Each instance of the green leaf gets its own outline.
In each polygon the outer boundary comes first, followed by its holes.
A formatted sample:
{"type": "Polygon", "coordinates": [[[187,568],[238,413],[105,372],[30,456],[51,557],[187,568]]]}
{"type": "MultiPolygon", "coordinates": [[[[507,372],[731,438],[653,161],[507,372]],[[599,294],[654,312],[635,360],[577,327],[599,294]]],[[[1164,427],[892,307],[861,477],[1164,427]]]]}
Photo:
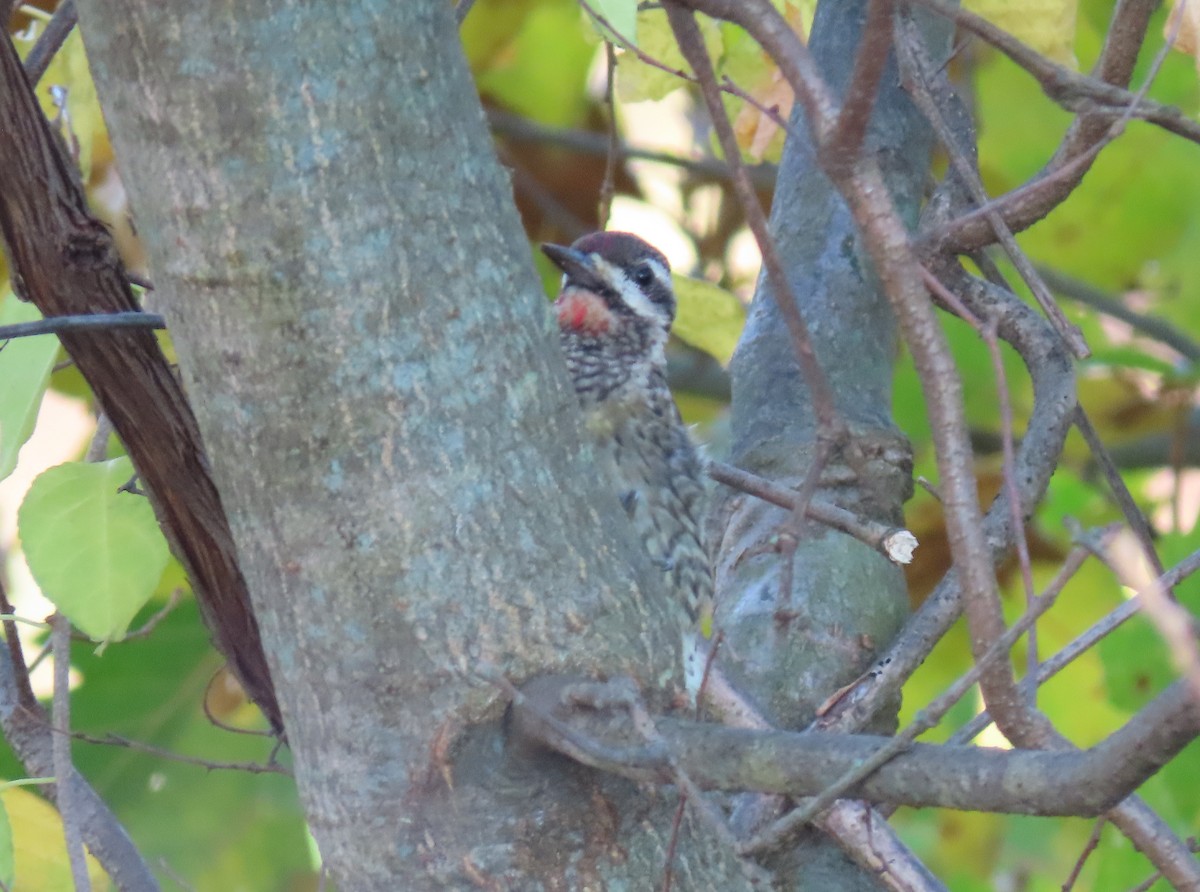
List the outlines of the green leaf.
{"type": "Polygon", "coordinates": [[[637,0],[590,0],[589,5],[596,15],[604,19],[611,30],[596,28],[601,32],[601,36],[614,42],[637,45],[637,34],[638,6],[637,0]]]}
{"type": "Polygon", "coordinates": [[[82,631],[100,641],[122,636],[133,617],[153,593],[168,560],[168,549],[148,501],[142,496],[117,491],[134,474],[130,460],[124,457],[101,463],[67,463],[47,470],[35,480],[18,512],[18,530],[31,573],[46,597],[82,631]]]}
{"type": "Polygon", "coordinates": [[[585,87],[596,48],[587,41],[588,28],[582,23],[578,6],[571,0],[554,0],[533,7],[517,33],[476,72],[476,84],[481,94],[492,99],[515,113],[550,126],[576,126],[586,117],[590,104],[585,87]]]}
{"type": "MultiPolygon", "coordinates": [[[[636,53],[624,52],[618,56],[617,93],[622,102],[633,102],[661,99],[688,83],[674,71],[690,71],[690,67],[684,59],[663,10],[653,9],[639,13],[637,28],[639,49],[648,57],[660,62],[667,70],[644,63],[636,53]]],[[[715,21],[705,18],[698,21],[705,45],[712,57],[719,57],[721,53],[721,32],[715,21]]]]}
{"type": "Polygon", "coordinates": [[[4,883],[4,888],[12,889],[15,881],[15,863],[12,830],[7,811],[2,801],[0,801],[0,882],[4,883]]]}
{"type": "Polygon", "coordinates": [[[731,358],[745,322],[745,310],[741,302],[735,295],[707,281],[680,276],[673,276],[678,308],[672,331],[678,337],[690,345],[706,352],[724,364],[731,358]]]}
{"type": "MultiPolygon", "coordinates": [[[[7,477],[15,467],[20,449],[32,432],[58,348],[58,340],[50,335],[9,340],[0,352],[0,427],[0,479],[7,477]]],[[[0,326],[33,321],[42,318],[36,308],[19,300],[11,292],[0,299],[0,326]]]]}
{"type": "MultiPolygon", "coordinates": [[[[196,890],[305,888],[295,876],[312,872],[304,842],[304,818],[292,779],[279,775],[208,771],[201,767],[152,757],[119,747],[82,747],[75,755],[76,764],[126,826],[150,864],[166,862],[196,890]]],[[[256,735],[232,734],[212,723],[202,703],[220,720],[239,727],[260,728],[265,724],[254,706],[241,703],[214,676],[224,661],[214,650],[194,599],[184,600],[154,628],[153,634],[116,643],[99,654],[83,649],[73,654],[72,664],[83,680],[72,693],[72,726],[95,735],[114,734],[214,761],[266,761],[274,741],[256,735]]]]}
{"type": "Polygon", "coordinates": [[[1171,377],[1175,375],[1176,369],[1172,364],[1133,347],[1127,346],[1094,349],[1090,358],[1083,364],[1085,368],[1110,366],[1117,368],[1137,369],[1171,377]]]}
{"type": "Polygon", "coordinates": [[[1074,69],[1079,68],[1073,49],[1074,44],[1077,8],[1077,0],[979,0],[968,0],[963,5],[1019,39],[1038,52],[1059,63],[1074,69]]]}

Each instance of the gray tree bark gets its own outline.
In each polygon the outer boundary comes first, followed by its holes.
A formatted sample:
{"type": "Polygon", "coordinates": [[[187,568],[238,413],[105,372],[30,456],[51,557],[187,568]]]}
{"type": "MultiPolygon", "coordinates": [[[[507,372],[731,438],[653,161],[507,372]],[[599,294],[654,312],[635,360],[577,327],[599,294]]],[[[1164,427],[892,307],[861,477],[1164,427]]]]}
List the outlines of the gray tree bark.
{"type": "MultiPolygon", "coordinates": [[[[722,666],[780,728],[803,728],[826,697],[867,669],[899,629],[908,613],[906,585],[901,570],[862,542],[810,523],[802,530],[790,572],[785,551],[771,545],[788,520],[787,512],[750,497],[734,494],[728,500],[718,563],[718,625],[726,637],[722,666]],[[780,611],[795,613],[791,621],[780,622],[780,611]]],[[[835,452],[821,475],[821,496],[889,524],[901,523],[901,505],[911,494],[911,456],[907,441],[891,421],[891,380],[898,345],[894,319],[863,250],[853,216],[815,158],[800,102],[795,105],[772,206],[771,228],[837,406],[853,437],[849,448],[835,452]]],[[[763,274],[732,366],[732,463],[781,483],[800,486],[817,450],[818,423],[814,403],[768,281],[763,274]]],[[[915,226],[933,143],[930,129],[902,91],[893,58],[885,72],[874,107],[866,149],[878,155],[897,205],[915,226]]],[[[820,3],[809,42],[826,82],[840,95],[849,82],[866,16],[867,0],[820,3]]],[[[878,882],[853,865],[828,841],[811,833],[777,861],[776,869],[795,878],[796,889],[873,889],[878,882]]],[[[951,30],[944,23],[927,29],[932,46],[946,45],[951,30]]],[[[873,728],[891,731],[895,711],[877,716],[873,728]]]]}
{"type": "MultiPolygon", "coordinates": [[[[505,748],[502,695],[479,674],[493,666],[517,684],[540,673],[631,674],[664,706],[678,671],[678,631],[611,492],[593,473],[553,331],[461,51],[448,2],[259,3],[228,7],[134,0],[115,16],[95,0],[80,0],[82,28],[124,174],[252,596],[294,757],[301,795],[319,847],[341,889],[538,888],[647,888],[662,872],[677,795],[586,770],[564,760],[505,748]]],[[[804,723],[818,698],[859,672],[905,615],[902,579],[877,554],[834,533],[802,542],[795,578],[801,611],[780,661],[764,643],[774,620],[755,604],[779,573],[768,557],[732,562],[777,527],[780,516],[748,501],[735,505],[724,551],[723,584],[739,594],[720,608],[737,674],[784,727],[804,723]]],[[[887,421],[892,329],[859,258],[849,217],[797,145],[789,148],[774,222],[839,394],[839,406],[866,447],[871,488],[844,481],[839,495],[892,520],[907,487],[903,443],[887,421]]],[[[737,461],[771,477],[800,477],[812,429],[801,382],[772,334],[771,304],[759,299],[733,370],[737,461]]],[[[674,869],[678,888],[737,889],[751,885],[731,854],[688,818],[674,869]]],[[[831,851],[804,848],[779,861],[793,887],[853,889],[871,885],[831,851]]],[[[908,118],[881,127],[880,152],[897,151],[913,210],[928,146],[908,118]]],[[[826,54],[853,54],[860,2],[823,6],[826,54]]],[[[880,107],[896,99],[891,78],[880,107]]]]}
{"type": "MultiPolygon", "coordinates": [[[[518,683],[539,672],[626,673],[658,692],[678,673],[678,630],[623,522],[617,498],[594,475],[550,319],[458,42],[451,6],[446,2],[266,3],[225,7],[144,0],[113,15],[98,2],[81,3],[81,25],[165,313],[236,541],[276,683],[303,803],[323,855],[342,890],[464,888],[483,881],[516,888],[640,887],[661,871],[676,798],[554,760],[504,752],[503,695],[476,672],[487,663],[518,683]]],[[[719,846],[685,841],[677,874],[685,886],[739,888],[740,870],[719,846]]]]}

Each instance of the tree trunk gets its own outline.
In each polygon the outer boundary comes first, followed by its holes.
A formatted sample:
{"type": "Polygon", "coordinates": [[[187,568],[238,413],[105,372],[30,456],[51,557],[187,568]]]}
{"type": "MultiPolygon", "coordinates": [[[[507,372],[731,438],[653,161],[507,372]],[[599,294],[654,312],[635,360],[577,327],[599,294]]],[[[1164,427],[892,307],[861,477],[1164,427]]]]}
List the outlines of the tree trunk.
{"type": "MultiPolygon", "coordinates": [[[[226,7],[134,0],[117,17],[95,0],[80,0],[83,33],[157,285],[250,589],[294,756],[301,797],[321,851],[341,889],[649,888],[662,873],[678,796],[583,769],[559,757],[505,748],[502,693],[481,677],[496,668],[516,685],[540,673],[629,674],[663,707],[679,674],[678,632],[653,572],[578,432],[576,407],[502,169],[498,167],[446,0],[264,3],[226,7]]],[[[734,563],[779,527],[779,513],[748,500],[735,500],[722,554],[727,665],[782,726],[801,726],[822,697],[865,667],[905,616],[903,580],[881,557],[837,533],[813,534],[801,542],[791,596],[800,614],[772,647],[781,563],[770,554],[734,563]]],[[[861,458],[839,456],[826,475],[839,499],[892,521],[908,488],[907,452],[889,420],[892,326],[857,250],[851,218],[797,143],[786,157],[773,223],[861,458]]],[[[791,481],[804,475],[814,428],[804,389],[767,299],[759,296],[734,367],[735,461],[769,476],[791,481]]],[[[731,853],[688,817],[673,866],[677,888],[734,890],[752,885],[731,853]]],[[[895,153],[900,194],[914,215],[929,143],[906,105],[876,127],[878,150],[895,153]]],[[[874,885],[825,844],[797,848],[777,864],[784,887],[853,889],[874,885]]],[[[825,60],[852,60],[863,3],[824,4],[814,40],[825,60]]],[[[892,108],[898,89],[890,75],[876,106],[892,108]]]]}
{"type": "MultiPolygon", "coordinates": [[[[641,887],[661,870],[676,799],[673,791],[649,792],[553,758],[504,753],[501,691],[480,679],[480,666],[494,666],[517,684],[538,672],[627,673],[657,692],[678,674],[678,631],[614,496],[594,474],[547,308],[460,49],[450,3],[429,2],[269,3],[220,7],[138,0],[114,16],[98,2],[80,3],[83,32],[185,378],[230,521],[279,694],[302,800],[321,851],[341,889],[641,887]]],[[[687,842],[676,874],[686,888],[739,888],[739,869],[719,846],[687,842]]]]}
{"type": "MultiPolygon", "coordinates": [[[[750,496],[729,497],[718,563],[718,626],[725,634],[723,667],[779,727],[798,729],[810,724],[821,701],[866,670],[898,630],[909,612],[905,581],[900,569],[860,541],[810,522],[804,526],[789,570],[787,551],[773,544],[789,520],[787,513],[750,496]]],[[[911,456],[907,441],[891,422],[891,386],[897,343],[894,319],[865,254],[850,210],[816,162],[800,103],[795,103],[772,206],[771,229],[842,419],[847,423],[852,439],[830,456],[817,491],[825,498],[884,522],[901,525],[902,504],[911,494],[911,456]]],[[[818,450],[816,409],[768,281],[763,274],[732,366],[732,463],[781,483],[800,486],[818,450]]],[[[902,92],[893,58],[886,69],[874,107],[866,148],[879,156],[896,204],[915,225],[933,142],[927,125],[902,92]]],[[[868,0],[820,3],[809,44],[826,82],[840,94],[849,82],[867,13],[868,0]]],[[[811,833],[772,865],[799,890],[878,888],[877,881],[852,864],[827,840],[811,833]]],[[[944,22],[926,31],[933,46],[947,45],[950,31],[944,22]]],[[[895,724],[895,711],[876,716],[872,728],[889,733],[895,724]]]]}

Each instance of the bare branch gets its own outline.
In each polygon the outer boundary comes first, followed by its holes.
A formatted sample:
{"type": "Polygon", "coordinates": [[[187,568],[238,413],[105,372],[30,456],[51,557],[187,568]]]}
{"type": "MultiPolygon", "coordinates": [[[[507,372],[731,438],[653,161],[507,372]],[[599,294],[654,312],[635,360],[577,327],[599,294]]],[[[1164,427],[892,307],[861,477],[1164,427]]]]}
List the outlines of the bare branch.
{"type": "Polygon", "coordinates": [[[70,332],[101,331],[125,328],[165,329],[166,323],[162,315],[133,311],[55,316],[34,321],[0,326],[0,341],[15,338],[70,332]]]}
{"type": "Polygon", "coordinates": [[[64,43],[77,22],[77,15],[75,0],[64,0],[55,11],[38,41],[26,56],[24,67],[30,83],[36,85],[41,80],[53,59],[64,43]]]}
{"type": "Polygon", "coordinates": [[[54,692],[52,714],[53,725],[60,733],[52,737],[52,755],[54,766],[57,806],[63,826],[68,860],[76,892],[90,892],[91,886],[87,866],[79,813],[76,802],[76,788],[79,777],[71,759],[69,670],[70,666],[70,623],[64,615],[56,613],[51,620],[54,663],[54,692]]]}
{"type": "Polygon", "coordinates": [[[944,97],[949,93],[943,77],[935,83],[934,67],[912,22],[904,17],[898,22],[897,54],[901,71],[915,103],[932,127],[949,155],[955,172],[977,206],[987,210],[987,219],[1003,249],[1025,281],[1052,325],[1069,346],[1077,358],[1087,358],[1090,351],[1078,327],[1066,319],[1031,262],[1017,244],[1014,236],[999,213],[989,203],[989,198],[977,171],[973,148],[961,146],[943,116],[934,89],[944,97]]]}
{"type": "Polygon", "coordinates": [[[1103,314],[1123,321],[1142,334],[1166,345],[1191,362],[1200,362],[1200,344],[1182,330],[1165,319],[1132,310],[1119,298],[1052,268],[1043,265],[1038,267],[1038,272],[1047,285],[1061,296],[1094,309],[1103,314]]]}
{"type": "MultiPolygon", "coordinates": [[[[805,510],[806,516],[854,537],[879,551],[895,563],[908,564],[917,543],[915,538],[908,530],[883,524],[855,514],[816,496],[809,500],[805,510]]],[[[799,500],[796,491],[775,484],[766,479],[721,462],[709,462],[708,473],[714,479],[735,489],[758,497],[770,503],[789,510],[796,510],[799,500]]]]}
{"type": "MultiPolygon", "coordinates": [[[[1092,816],[1105,812],[1148,778],[1200,733],[1200,709],[1192,702],[1186,683],[1176,682],[1100,744],[1086,751],[1001,750],[967,746],[913,744],[855,785],[848,794],[868,801],[1026,814],[1092,816]]],[[[590,766],[641,781],[674,782],[673,762],[701,788],[806,796],[820,793],[830,776],[841,776],[893,744],[891,738],[869,735],[747,730],[661,717],[656,722],[661,741],[647,744],[624,707],[602,708],[592,702],[582,709],[563,694],[581,680],[544,677],[520,696],[514,691],[514,731],[522,742],[550,747],[590,766]]]]}
{"type": "MultiPolygon", "coordinates": [[[[1049,98],[1071,111],[1086,111],[1093,116],[1118,118],[1134,105],[1132,92],[1093,76],[1085,75],[1052,61],[978,15],[944,0],[912,0],[944,17],[998,49],[1035,78],[1049,98]]],[[[1200,125],[1179,108],[1144,99],[1134,111],[1134,116],[1195,142],[1200,142],[1200,125]]],[[[1125,29],[1136,31],[1128,15],[1115,16],[1111,33],[1119,36],[1106,42],[1111,46],[1121,46],[1123,56],[1127,47],[1137,50],[1142,37],[1125,29]]],[[[1123,58],[1118,66],[1116,54],[1109,54],[1102,70],[1110,71],[1109,78],[1115,78],[1126,64],[1123,58]]]]}
{"type": "Polygon", "coordinates": [[[820,436],[839,442],[845,435],[845,424],[837,417],[832,390],[816,356],[808,329],[770,233],[766,218],[741,159],[741,152],[719,94],[711,61],[691,13],[671,1],[664,5],[681,51],[696,75],[726,160],[733,172],[735,190],[762,255],[764,268],[781,315],[785,320],[800,367],[812,395],[814,410],[821,427],[820,436]]]}
{"type": "MultiPolygon", "coordinates": [[[[607,136],[593,131],[551,127],[499,109],[487,109],[488,123],[494,133],[512,140],[544,143],[599,157],[607,157],[610,144],[607,136]]],[[[692,176],[708,181],[729,181],[733,176],[728,165],[718,159],[709,157],[689,158],[630,145],[618,140],[616,150],[619,160],[641,160],[678,167],[692,176]]],[[[747,167],[756,189],[770,189],[775,181],[775,165],[765,163],[747,167]]]]}
{"type": "Polygon", "coordinates": [[[872,109],[891,49],[892,37],[892,0],[871,0],[862,32],[863,36],[855,58],[854,70],[834,128],[825,147],[822,161],[825,166],[846,164],[863,150],[872,109]]]}

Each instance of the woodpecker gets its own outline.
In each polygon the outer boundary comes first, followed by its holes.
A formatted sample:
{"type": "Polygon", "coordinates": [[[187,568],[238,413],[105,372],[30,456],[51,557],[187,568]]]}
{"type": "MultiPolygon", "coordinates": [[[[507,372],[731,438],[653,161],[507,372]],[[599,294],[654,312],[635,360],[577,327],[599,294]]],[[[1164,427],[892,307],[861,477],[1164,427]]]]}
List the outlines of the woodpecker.
{"type": "Polygon", "coordinates": [[[677,307],[668,262],[660,252],[635,235],[619,232],[598,232],[584,236],[568,247],[545,243],[541,248],[563,272],[561,290],[555,302],[562,350],[585,416],[585,428],[612,467],[620,499],[654,564],[662,570],[669,592],[683,604],[691,626],[683,635],[686,685],[694,701],[704,667],[702,640],[711,630],[714,571],[701,533],[706,499],[703,463],[683,423],[667,385],[665,347],[677,307]]]}

